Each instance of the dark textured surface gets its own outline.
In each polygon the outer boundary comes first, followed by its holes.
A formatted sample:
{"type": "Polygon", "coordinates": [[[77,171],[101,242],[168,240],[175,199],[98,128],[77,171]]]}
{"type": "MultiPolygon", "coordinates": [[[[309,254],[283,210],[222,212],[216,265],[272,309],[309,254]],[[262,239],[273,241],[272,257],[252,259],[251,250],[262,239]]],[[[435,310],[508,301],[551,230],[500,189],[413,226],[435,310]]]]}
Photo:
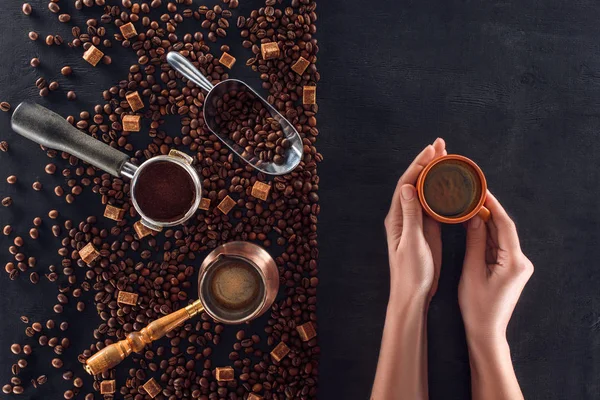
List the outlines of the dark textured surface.
{"type": "MultiPolygon", "coordinates": [[[[595,1],[509,1],[483,2],[440,0],[381,2],[325,0],[319,4],[319,68],[323,77],[318,90],[320,139],[318,146],[326,159],[319,169],[321,177],[319,335],[322,349],[320,395],[322,399],[367,399],[375,369],[388,292],[388,271],[383,224],[395,182],[418,151],[438,136],[446,138],[449,151],[472,157],[486,172],[490,187],[517,221],[524,251],[536,265],[536,272],[525,290],[508,331],[517,374],[527,399],[600,399],[600,277],[598,273],[600,214],[597,209],[600,114],[597,110],[600,103],[600,8],[595,1]]],[[[76,71],[71,79],[60,79],[61,91],[40,102],[65,115],[90,107],[101,99],[101,90],[125,76],[125,67],[133,62],[132,53],[113,48],[114,65],[93,69],[81,61],[79,52],[29,43],[25,34],[33,27],[43,35],[60,30],[66,38],[68,29],[49,17],[45,1],[30,1],[39,12],[28,19],[20,13],[20,2],[7,2],[2,15],[4,35],[0,45],[0,100],[18,101],[38,98],[34,82],[40,73],[27,66],[31,57],[39,55],[42,61],[41,73],[48,78],[59,77],[59,67],[69,63],[76,71]],[[75,88],[80,101],[68,104],[64,93],[75,88]]],[[[430,393],[432,399],[469,399],[469,369],[456,289],[464,251],[464,234],[461,227],[444,228],[444,259],[440,288],[429,312],[430,393]]],[[[12,209],[0,209],[0,222],[29,229],[33,217],[64,203],[50,192],[61,178],[43,174],[46,159],[42,152],[10,131],[7,114],[0,114],[0,139],[10,141],[10,155],[0,153],[0,195],[16,198],[12,209]],[[18,174],[20,183],[13,187],[4,183],[5,175],[18,174]],[[43,192],[33,192],[29,185],[38,178],[46,186],[43,192]]],[[[23,338],[23,326],[17,316],[48,317],[55,301],[56,287],[43,281],[36,288],[23,279],[12,283],[3,272],[0,277],[3,328],[0,333],[0,382],[7,382],[13,358],[8,345],[23,338]]],[[[57,376],[32,398],[53,399],[70,386],[57,376]]],[[[71,206],[68,217],[77,220],[103,209],[94,197],[82,211],[71,206]]],[[[48,234],[26,245],[39,253],[57,246],[48,234]]],[[[87,339],[68,352],[72,355],[89,343],[90,331],[78,333],[87,339]]],[[[4,256],[9,241],[0,236],[0,250],[4,256]]],[[[37,373],[53,373],[50,366],[43,362],[37,373]]],[[[45,257],[48,263],[61,259],[54,253],[45,257]]],[[[98,323],[90,308],[85,318],[98,323]]],[[[52,354],[46,348],[33,358],[52,354]]],[[[237,75],[244,69],[242,65],[233,68],[237,75]]],[[[79,365],[68,366],[79,373],[79,365]]]]}
{"type": "MultiPolygon", "coordinates": [[[[595,1],[502,1],[482,2],[445,0],[367,2],[357,1],[322,1],[319,8],[320,66],[323,77],[319,87],[320,123],[320,148],[327,159],[320,168],[322,211],[320,219],[321,267],[320,292],[321,398],[367,399],[374,374],[389,287],[389,278],[383,223],[396,180],[419,151],[438,136],[446,138],[449,152],[464,154],[478,162],[487,175],[489,185],[517,222],[523,249],[537,268],[521,299],[509,328],[509,339],[517,375],[527,399],[600,399],[600,275],[598,271],[600,214],[598,210],[600,106],[600,8],[595,1]]],[[[429,349],[430,391],[432,399],[469,399],[469,369],[463,329],[457,302],[457,287],[464,251],[464,234],[461,227],[445,227],[443,234],[444,252],[440,288],[429,312],[429,349]]]]}

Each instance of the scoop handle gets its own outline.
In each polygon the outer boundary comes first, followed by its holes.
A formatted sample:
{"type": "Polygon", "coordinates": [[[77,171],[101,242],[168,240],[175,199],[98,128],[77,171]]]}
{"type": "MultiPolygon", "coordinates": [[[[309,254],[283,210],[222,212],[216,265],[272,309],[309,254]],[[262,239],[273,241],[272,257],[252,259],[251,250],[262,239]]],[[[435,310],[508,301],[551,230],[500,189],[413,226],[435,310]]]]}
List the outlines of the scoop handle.
{"type": "Polygon", "coordinates": [[[12,129],[17,133],[37,143],[46,147],[69,153],[115,176],[121,176],[121,170],[123,166],[129,159],[128,155],[80,131],[66,121],[63,117],[44,107],[35,103],[26,101],[19,104],[13,113],[11,121],[12,129]]]}
{"type": "Polygon", "coordinates": [[[170,66],[177,71],[203,89],[209,92],[215,87],[189,60],[179,53],[175,51],[172,51],[167,54],[167,61],[170,66]]]}

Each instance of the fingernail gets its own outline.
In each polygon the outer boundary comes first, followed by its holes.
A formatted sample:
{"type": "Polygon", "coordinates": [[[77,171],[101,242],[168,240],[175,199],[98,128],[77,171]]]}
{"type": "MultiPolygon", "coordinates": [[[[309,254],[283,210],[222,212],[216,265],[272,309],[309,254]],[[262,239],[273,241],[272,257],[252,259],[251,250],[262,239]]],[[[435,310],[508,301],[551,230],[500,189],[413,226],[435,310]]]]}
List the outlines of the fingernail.
{"type": "Polygon", "coordinates": [[[401,194],[403,199],[409,201],[407,200],[412,200],[414,196],[414,190],[412,186],[408,185],[404,185],[401,189],[401,194]]]}
{"type": "Polygon", "coordinates": [[[476,215],[476,216],[472,218],[471,222],[471,226],[473,229],[477,229],[481,226],[482,220],[479,216],[476,215]]]}

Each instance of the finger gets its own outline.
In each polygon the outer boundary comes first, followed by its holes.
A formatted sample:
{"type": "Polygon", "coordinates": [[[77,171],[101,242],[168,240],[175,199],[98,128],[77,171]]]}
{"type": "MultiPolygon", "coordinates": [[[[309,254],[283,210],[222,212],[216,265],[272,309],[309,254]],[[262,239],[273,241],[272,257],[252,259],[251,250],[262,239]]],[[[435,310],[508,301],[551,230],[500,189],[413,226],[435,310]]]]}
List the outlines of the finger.
{"type": "Polygon", "coordinates": [[[435,158],[447,155],[446,149],[446,145],[444,139],[440,138],[437,138],[432,144],[434,148],[435,152],[435,158]]]}
{"type": "Polygon", "coordinates": [[[392,198],[392,202],[390,208],[388,216],[389,219],[393,220],[397,219],[401,222],[401,187],[405,184],[409,184],[413,185],[415,184],[420,173],[427,164],[435,158],[435,151],[432,145],[428,145],[413,161],[399,180],[392,198]]]}
{"type": "Polygon", "coordinates": [[[401,203],[403,219],[402,226],[402,236],[423,232],[423,215],[420,203],[418,199],[415,187],[409,184],[406,184],[401,187],[401,203]]]}
{"type": "Polygon", "coordinates": [[[520,244],[515,224],[497,199],[488,191],[485,205],[490,210],[492,219],[497,231],[497,240],[499,248],[507,250],[520,250],[520,244]]]}
{"type": "Polygon", "coordinates": [[[466,248],[463,268],[465,273],[479,274],[477,273],[485,274],[486,257],[486,252],[487,230],[484,222],[479,216],[475,216],[469,221],[467,229],[466,248]]]}

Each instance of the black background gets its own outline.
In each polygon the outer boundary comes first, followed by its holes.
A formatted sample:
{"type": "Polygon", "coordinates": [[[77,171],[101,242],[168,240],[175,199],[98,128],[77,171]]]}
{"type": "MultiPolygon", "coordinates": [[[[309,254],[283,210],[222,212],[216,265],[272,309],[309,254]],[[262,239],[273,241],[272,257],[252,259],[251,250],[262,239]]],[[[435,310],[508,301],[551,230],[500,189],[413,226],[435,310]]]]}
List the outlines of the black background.
{"type": "MultiPolygon", "coordinates": [[[[318,88],[320,140],[317,147],[326,157],[319,170],[321,178],[319,332],[322,355],[320,369],[320,399],[367,399],[374,375],[389,289],[389,278],[383,222],[396,181],[415,155],[438,136],[445,138],[449,152],[463,154],[475,160],[486,173],[490,187],[517,222],[523,249],[537,267],[509,325],[509,340],[517,375],[527,399],[600,399],[600,277],[596,272],[599,253],[598,168],[600,113],[600,8],[595,1],[522,0],[481,2],[450,0],[397,1],[323,0],[318,7],[319,68],[322,78],[318,88]]],[[[0,52],[0,99],[16,104],[23,99],[38,99],[34,81],[39,76],[59,79],[62,89],[41,103],[67,116],[100,102],[102,90],[126,77],[127,66],[135,62],[133,53],[116,47],[110,51],[114,64],[93,69],[81,60],[80,51],[47,47],[27,40],[26,33],[33,28],[44,35],[59,31],[67,38],[70,27],[59,24],[46,8],[46,1],[34,0],[34,16],[27,18],[20,12],[21,2],[3,4],[0,52]],[[76,69],[73,78],[60,78],[59,68],[67,63],[76,69]],[[80,97],[77,103],[67,103],[64,92],[74,88],[80,97]],[[32,56],[39,56],[43,65],[37,72],[27,65],[32,56]]],[[[461,227],[447,226],[443,230],[444,252],[440,287],[429,311],[429,342],[430,398],[435,399],[469,399],[469,367],[456,289],[464,253],[464,233],[461,227]]],[[[25,237],[33,218],[65,203],[53,195],[52,187],[65,181],[42,172],[47,160],[42,151],[10,131],[8,113],[0,115],[0,140],[10,141],[10,153],[0,153],[0,196],[12,195],[16,203],[9,209],[0,209],[0,224],[10,223],[25,237]],[[12,187],[4,183],[4,176],[18,174],[20,183],[12,187]],[[43,192],[35,192],[29,187],[37,178],[45,185],[43,192]]],[[[9,343],[22,342],[24,325],[17,318],[22,314],[39,321],[51,317],[57,289],[45,281],[34,287],[24,278],[11,283],[5,273],[0,274],[2,320],[0,334],[0,383],[8,382],[10,365],[18,358],[10,354],[9,343]]],[[[30,390],[21,398],[59,398],[67,386],[45,362],[36,363],[46,348],[29,360],[37,372],[54,376],[38,393],[30,390]]],[[[39,271],[61,258],[54,253],[58,245],[47,230],[38,241],[27,240],[27,253],[41,255],[39,271]]],[[[90,342],[92,325],[99,322],[90,304],[80,321],[91,325],[68,334],[76,342],[69,351],[71,359],[90,342]]],[[[63,218],[79,219],[103,211],[97,197],[83,195],[63,218]]],[[[247,53],[237,48],[238,61],[232,76],[256,79],[243,64],[247,53]]],[[[0,237],[0,250],[7,261],[10,238],[0,237]]],[[[99,12],[73,13],[78,23],[99,12]]],[[[235,28],[231,29],[226,43],[240,42],[235,28]]],[[[247,1],[240,12],[262,3],[247,1]]],[[[67,366],[83,377],[77,363],[67,366]]],[[[72,2],[61,1],[62,9],[72,9],[72,2]]]]}

